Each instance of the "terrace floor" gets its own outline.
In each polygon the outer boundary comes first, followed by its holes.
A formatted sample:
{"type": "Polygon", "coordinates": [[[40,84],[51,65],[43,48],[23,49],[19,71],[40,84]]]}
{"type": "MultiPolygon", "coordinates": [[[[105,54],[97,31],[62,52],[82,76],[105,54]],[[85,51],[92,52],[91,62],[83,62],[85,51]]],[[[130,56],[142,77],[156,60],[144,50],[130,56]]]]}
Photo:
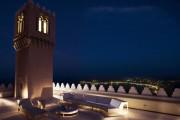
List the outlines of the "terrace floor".
{"type": "MultiPolygon", "coordinates": [[[[99,113],[91,111],[87,111],[87,110],[80,109],[79,112],[79,114],[73,117],[63,117],[65,118],[58,116],[59,117],[55,116],[60,120],[153,120],[180,120],[180,116],[175,116],[164,114],[157,113],[145,111],[137,110],[133,109],[129,109],[128,114],[123,116],[113,117],[104,117],[99,113]]],[[[7,99],[3,98],[0,98],[0,120],[26,120],[26,117],[20,112],[18,112],[17,107],[16,101],[12,98],[7,99]]],[[[54,119],[49,119],[45,118],[41,120],[56,120],[54,119]]]]}

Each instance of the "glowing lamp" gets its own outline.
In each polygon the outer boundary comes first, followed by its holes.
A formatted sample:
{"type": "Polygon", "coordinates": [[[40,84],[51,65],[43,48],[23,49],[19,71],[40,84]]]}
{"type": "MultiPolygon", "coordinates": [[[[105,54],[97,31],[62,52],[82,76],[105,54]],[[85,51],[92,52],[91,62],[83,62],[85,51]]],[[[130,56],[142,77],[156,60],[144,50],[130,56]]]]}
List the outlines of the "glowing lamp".
{"type": "Polygon", "coordinates": [[[20,105],[20,99],[17,99],[17,104],[20,105]]]}
{"type": "Polygon", "coordinates": [[[18,109],[19,112],[20,110],[20,99],[17,99],[18,109]]]}

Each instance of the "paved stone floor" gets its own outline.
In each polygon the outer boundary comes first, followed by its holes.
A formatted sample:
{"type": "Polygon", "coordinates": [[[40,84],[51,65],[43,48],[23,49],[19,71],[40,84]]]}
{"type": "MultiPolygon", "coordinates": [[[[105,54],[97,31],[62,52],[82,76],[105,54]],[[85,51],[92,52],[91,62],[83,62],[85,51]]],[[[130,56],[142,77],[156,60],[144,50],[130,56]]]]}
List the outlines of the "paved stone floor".
{"type": "MultiPolygon", "coordinates": [[[[58,117],[59,120],[180,120],[180,116],[175,116],[164,114],[157,113],[144,111],[139,110],[129,109],[128,114],[123,116],[113,117],[104,117],[99,113],[91,111],[84,110],[80,110],[79,114],[73,117],[67,117],[61,118],[63,117],[58,117]]],[[[25,116],[20,112],[17,111],[17,106],[15,100],[11,99],[6,99],[0,98],[0,120],[26,120],[25,116]]],[[[54,118],[52,119],[53,118],[49,119],[45,118],[41,120],[55,120],[54,118]]],[[[57,120],[57,117],[56,118],[57,120]]]]}

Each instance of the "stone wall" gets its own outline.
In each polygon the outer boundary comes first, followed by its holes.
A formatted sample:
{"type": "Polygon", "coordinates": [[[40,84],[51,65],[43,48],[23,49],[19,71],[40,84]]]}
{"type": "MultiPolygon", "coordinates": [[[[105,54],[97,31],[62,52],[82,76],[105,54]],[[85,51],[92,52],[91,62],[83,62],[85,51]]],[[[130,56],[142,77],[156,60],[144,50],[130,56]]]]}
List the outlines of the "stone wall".
{"type": "Polygon", "coordinates": [[[12,84],[10,84],[7,86],[6,86],[3,84],[1,84],[0,87],[0,98],[9,97],[13,97],[14,95],[14,88],[12,84]]]}

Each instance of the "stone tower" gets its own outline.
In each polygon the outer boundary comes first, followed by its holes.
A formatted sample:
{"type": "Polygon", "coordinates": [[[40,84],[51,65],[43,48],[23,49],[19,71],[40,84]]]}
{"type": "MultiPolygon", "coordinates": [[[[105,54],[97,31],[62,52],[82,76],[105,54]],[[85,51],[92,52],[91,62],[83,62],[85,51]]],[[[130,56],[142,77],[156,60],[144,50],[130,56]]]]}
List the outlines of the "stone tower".
{"type": "Polygon", "coordinates": [[[15,97],[22,98],[29,98],[44,97],[42,98],[52,97],[52,93],[53,71],[53,54],[55,42],[55,15],[48,10],[47,10],[43,7],[42,9],[39,5],[35,5],[32,0],[28,0],[26,4],[20,9],[16,12],[15,19],[15,28],[14,33],[13,46],[16,52],[16,58],[15,81],[15,97]]]}

